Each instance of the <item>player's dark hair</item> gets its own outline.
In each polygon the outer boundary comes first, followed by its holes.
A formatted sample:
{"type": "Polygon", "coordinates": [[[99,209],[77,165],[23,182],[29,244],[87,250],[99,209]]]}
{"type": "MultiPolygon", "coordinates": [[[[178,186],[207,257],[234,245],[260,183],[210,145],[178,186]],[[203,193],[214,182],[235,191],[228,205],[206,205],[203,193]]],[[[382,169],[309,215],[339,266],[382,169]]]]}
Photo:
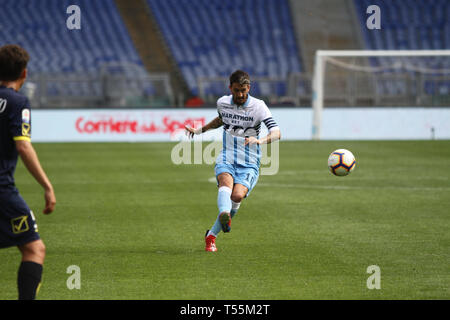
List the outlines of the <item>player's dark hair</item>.
{"type": "Polygon", "coordinates": [[[30,58],[26,50],[21,47],[17,45],[5,45],[0,48],[0,81],[15,81],[19,79],[24,69],[26,69],[28,62],[30,58]]]}
{"type": "Polygon", "coordinates": [[[239,83],[237,84],[243,85],[247,84],[250,85],[250,78],[248,74],[244,71],[240,70],[237,70],[231,74],[230,79],[230,86],[234,83],[239,83]]]}

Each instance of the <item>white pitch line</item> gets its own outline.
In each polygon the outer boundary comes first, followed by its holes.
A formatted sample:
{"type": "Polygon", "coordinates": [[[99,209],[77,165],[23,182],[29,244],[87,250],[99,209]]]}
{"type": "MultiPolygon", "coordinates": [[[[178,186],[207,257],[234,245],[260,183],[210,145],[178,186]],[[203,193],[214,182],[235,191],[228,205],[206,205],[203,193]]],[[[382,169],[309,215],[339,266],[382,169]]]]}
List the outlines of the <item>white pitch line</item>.
{"type": "MultiPolygon", "coordinates": [[[[366,190],[376,189],[380,190],[385,189],[401,190],[424,191],[450,191],[450,187],[397,187],[393,186],[379,187],[353,186],[326,185],[309,185],[295,184],[291,184],[269,183],[261,182],[256,184],[257,186],[268,187],[289,188],[312,189],[320,189],[343,190],[347,190],[368,189],[366,190]]],[[[213,183],[218,183],[215,177],[208,178],[208,182],[213,183]]]]}
{"type": "Polygon", "coordinates": [[[313,189],[327,189],[338,190],[361,189],[368,189],[366,190],[375,189],[381,190],[385,189],[402,190],[425,191],[450,191],[450,186],[449,188],[441,187],[397,187],[393,186],[379,187],[350,186],[322,185],[323,186],[317,185],[311,185],[291,184],[269,183],[258,183],[257,186],[264,187],[290,188],[313,189]]]}
{"type": "MultiPolygon", "coordinates": [[[[318,174],[322,176],[329,175],[329,171],[324,173],[324,170],[319,170],[315,171],[311,170],[309,171],[288,171],[280,172],[275,175],[280,176],[294,176],[303,178],[307,178],[311,175],[318,174]]],[[[449,177],[439,177],[419,176],[413,177],[398,177],[395,179],[412,180],[437,180],[446,181],[450,179],[449,177]]],[[[352,177],[353,180],[381,180],[388,179],[388,176],[376,176],[356,177],[352,177]]],[[[316,181],[319,179],[315,177],[314,180],[316,181]]],[[[321,180],[329,179],[327,178],[320,179],[321,180]]]]}

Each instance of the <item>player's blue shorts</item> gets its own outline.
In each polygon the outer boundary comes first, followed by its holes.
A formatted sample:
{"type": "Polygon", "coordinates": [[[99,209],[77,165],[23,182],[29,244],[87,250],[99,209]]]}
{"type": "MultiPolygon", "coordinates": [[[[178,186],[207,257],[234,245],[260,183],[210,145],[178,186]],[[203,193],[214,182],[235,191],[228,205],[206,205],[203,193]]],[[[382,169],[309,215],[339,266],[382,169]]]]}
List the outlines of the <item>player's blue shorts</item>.
{"type": "Polygon", "coordinates": [[[229,163],[219,163],[215,165],[215,175],[217,180],[218,175],[225,172],[230,174],[234,180],[234,184],[241,184],[248,188],[248,191],[245,197],[247,197],[256,184],[258,180],[259,176],[259,169],[255,167],[250,167],[238,165],[234,165],[229,163]]]}
{"type": "Polygon", "coordinates": [[[20,195],[16,188],[0,188],[0,248],[4,248],[14,246],[19,246],[40,239],[40,237],[37,231],[37,226],[32,212],[24,200],[20,195]]]}

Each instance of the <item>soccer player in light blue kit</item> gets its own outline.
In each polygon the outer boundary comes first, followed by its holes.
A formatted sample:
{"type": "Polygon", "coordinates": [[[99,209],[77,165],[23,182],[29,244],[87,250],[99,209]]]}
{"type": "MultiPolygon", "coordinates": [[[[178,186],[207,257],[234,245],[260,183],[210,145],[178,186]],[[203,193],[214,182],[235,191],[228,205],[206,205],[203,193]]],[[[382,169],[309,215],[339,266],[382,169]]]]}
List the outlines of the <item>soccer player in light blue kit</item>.
{"type": "Polygon", "coordinates": [[[229,87],[231,95],[224,96],[217,100],[218,117],[203,127],[196,129],[186,126],[186,130],[190,137],[223,126],[223,148],[216,160],[215,173],[218,184],[218,204],[219,214],[213,226],[205,235],[205,251],[217,251],[215,240],[220,231],[231,232],[231,220],[237,212],[242,200],[247,197],[258,181],[261,155],[260,146],[280,139],[280,129],[272,117],[271,113],[264,101],[253,97],[248,94],[250,90],[250,79],[248,74],[240,69],[231,74],[229,87]],[[265,138],[259,138],[261,123],[265,124],[269,132],[265,138]]]}

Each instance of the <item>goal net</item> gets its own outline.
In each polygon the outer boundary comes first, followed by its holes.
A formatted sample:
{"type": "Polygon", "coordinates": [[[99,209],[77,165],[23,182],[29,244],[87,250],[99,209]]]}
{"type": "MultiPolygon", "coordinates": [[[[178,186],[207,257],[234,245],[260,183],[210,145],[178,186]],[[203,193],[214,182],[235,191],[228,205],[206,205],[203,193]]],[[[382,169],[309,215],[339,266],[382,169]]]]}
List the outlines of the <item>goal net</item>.
{"type": "Polygon", "coordinates": [[[322,111],[324,107],[437,107],[450,106],[450,50],[380,50],[326,51],[318,50],[316,54],[313,81],[313,120],[312,137],[316,140],[320,139],[321,133],[322,111]]]}

